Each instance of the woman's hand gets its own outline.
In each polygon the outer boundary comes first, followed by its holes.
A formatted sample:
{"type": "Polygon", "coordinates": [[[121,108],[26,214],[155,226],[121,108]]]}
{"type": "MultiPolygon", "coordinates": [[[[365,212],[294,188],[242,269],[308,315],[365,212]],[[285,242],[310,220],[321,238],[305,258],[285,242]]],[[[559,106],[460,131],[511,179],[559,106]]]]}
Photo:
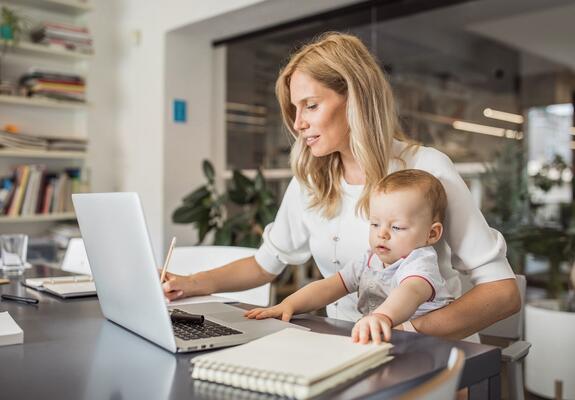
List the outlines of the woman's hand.
{"type": "Polygon", "coordinates": [[[354,343],[367,344],[371,339],[376,344],[380,344],[382,340],[381,341],[382,332],[385,341],[389,341],[391,338],[391,333],[392,323],[390,319],[383,314],[372,314],[362,318],[357,322],[352,330],[351,336],[354,343]]]}
{"type": "Polygon", "coordinates": [[[178,275],[167,272],[165,277],[165,281],[162,283],[162,287],[164,294],[168,300],[172,301],[178,299],[191,296],[196,294],[193,290],[193,275],[187,276],[178,275]]]}
{"type": "Polygon", "coordinates": [[[244,316],[250,319],[278,318],[286,322],[290,320],[294,312],[293,307],[288,303],[283,302],[278,305],[272,307],[266,308],[256,308],[246,311],[244,316]]]}

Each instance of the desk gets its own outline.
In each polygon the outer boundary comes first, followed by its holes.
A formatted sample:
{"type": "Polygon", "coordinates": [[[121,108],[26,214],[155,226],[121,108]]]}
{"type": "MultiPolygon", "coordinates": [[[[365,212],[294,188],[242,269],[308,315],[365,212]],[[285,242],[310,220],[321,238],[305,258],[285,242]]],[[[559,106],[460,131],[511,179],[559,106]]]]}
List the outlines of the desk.
{"type": "MultiPolygon", "coordinates": [[[[24,344],[0,347],[0,399],[103,399],[107,400],[156,399],[205,399],[272,398],[269,396],[243,392],[218,385],[191,381],[188,364],[194,353],[174,355],[104,319],[96,298],[64,300],[23,287],[15,280],[10,284],[0,286],[0,292],[38,298],[41,302],[37,306],[5,301],[0,302],[0,311],[8,311],[24,331],[24,344]]],[[[451,346],[455,344],[466,352],[466,364],[462,376],[461,386],[470,386],[470,398],[475,399],[499,399],[500,349],[489,346],[462,342],[454,342],[407,332],[393,332],[395,359],[339,390],[327,394],[321,398],[337,399],[366,398],[389,399],[424,381],[445,367],[451,346]]],[[[349,335],[354,324],[349,322],[308,315],[296,317],[293,322],[310,328],[314,331],[334,334],[349,335]]],[[[63,275],[62,271],[41,267],[35,267],[26,272],[26,277],[63,275]]]]}

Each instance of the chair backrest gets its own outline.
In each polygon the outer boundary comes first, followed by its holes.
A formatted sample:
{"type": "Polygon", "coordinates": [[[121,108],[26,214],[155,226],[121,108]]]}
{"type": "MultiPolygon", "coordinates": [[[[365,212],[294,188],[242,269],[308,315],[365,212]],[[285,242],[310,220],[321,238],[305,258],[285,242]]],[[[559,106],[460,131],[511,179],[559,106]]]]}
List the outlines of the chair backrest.
{"type": "Polygon", "coordinates": [[[88,260],[83,240],[82,238],[70,238],[61,266],[61,269],[65,271],[80,274],[91,275],[91,271],[88,260]]]}
{"type": "Polygon", "coordinates": [[[480,331],[480,334],[485,335],[494,336],[514,340],[523,339],[524,313],[525,296],[526,286],[526,279],[524,275],[516,275],[516,283],[517,283],[521,298],[521,307],[520,311],[503,320],[499,321],[480,331]]]}
{"type": "Polygon", "coordinates": [[[443,371],[401,396],[399,400],[447,400],[455,398],[460,378],[465,362],[465,353],[461,350],[454,347],[451,350],[447,367],[443,371]]]}
{"type": "MultiPolygon", "coordinates": [[[[210,270],[239,259],[249,257],[254,255],[257,249],[231,246],[192,246],[190,247],[176,247],[173,252],[169,267],[169,271],[177,274],[190,274],[210,270]]],[[[259,287],[243,291],[237,292],[218,293],[218,295],[230,298],[237,301],[260,306],[269,306],[271,285],[268,283],[259,287]]]]}

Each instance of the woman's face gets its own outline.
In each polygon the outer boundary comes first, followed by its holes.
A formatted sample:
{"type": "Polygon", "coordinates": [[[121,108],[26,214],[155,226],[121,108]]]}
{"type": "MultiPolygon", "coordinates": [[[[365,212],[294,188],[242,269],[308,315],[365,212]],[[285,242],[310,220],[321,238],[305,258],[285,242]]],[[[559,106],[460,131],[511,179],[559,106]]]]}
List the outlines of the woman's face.
{"type": "Polygon", "coordinates": [[[291,102],[296,110],[296,114],[293,128],[298,132],[315,157],[325,156],[335,152],[349,152],[349,128],[346,115],[346,97],[326,87],[303,72],[297,70],[291,75],[290,88],[291,102]]]}

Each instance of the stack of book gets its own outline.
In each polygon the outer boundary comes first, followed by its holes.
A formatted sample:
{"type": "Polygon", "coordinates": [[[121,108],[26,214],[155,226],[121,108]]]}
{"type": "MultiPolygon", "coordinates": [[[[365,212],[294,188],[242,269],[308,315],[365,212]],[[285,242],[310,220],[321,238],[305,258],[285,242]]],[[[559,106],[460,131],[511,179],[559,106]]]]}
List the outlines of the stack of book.
{"type": "Polygon", "coordinates": [[[77,168],[72,168],[56,173],[47,171],[45,165],[21,165],[16,167],[13,176],[0,179],[0,214],[14,217],[41,214],[72,212],[73,208],[70,194],[82,191],[85,186],[81,177],[81,170],[77,168]]]}
{"type": "Polygon", "coordinates": [[[91,35],[86,27],[67,24],[55,23],[45,23],[31,31],[31,41],[53,47],[89,54],[93,54],[93,45],[91,35]]]}
{"type": "Polygon", "coordinates": [[[20,133],[13,133],[0,130],[0,149],[4,148],[16,150],[29,151],[64,151],[85,152],[87,149],[88,140],[84,138],[62,137],[42,136],[20,133]]]}
{"type": "Polygon", "coordinates": [[[32,72],[24,75],[20,78],[19,83],[21,90],[25,96],[34,97],[44,97],[59,100],[81,102],[85,102],[86,96],[86,87],[84,78],[75,74],[67,74],[48,71],[34,70],[32,72]]]}

